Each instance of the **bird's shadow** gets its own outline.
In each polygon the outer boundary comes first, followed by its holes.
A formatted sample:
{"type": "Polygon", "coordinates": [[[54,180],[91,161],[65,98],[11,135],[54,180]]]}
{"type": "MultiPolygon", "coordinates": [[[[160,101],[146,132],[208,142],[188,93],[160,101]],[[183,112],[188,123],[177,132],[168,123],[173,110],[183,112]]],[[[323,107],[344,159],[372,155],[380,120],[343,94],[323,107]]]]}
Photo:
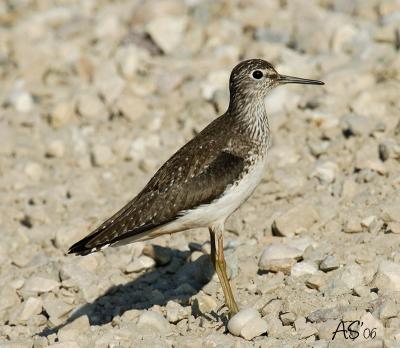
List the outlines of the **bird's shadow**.
{"type": "MultiPolygon", "coordinates": [[[[55,327],[42,329],[44,330],[37,335],[42,336],[47,336],[56,333],[65,326],[71,323],[83,315],[87,316],[91,325],[103,325],[109,323],[117,316],[121,316],[127,311],[133,309],[137,309],[141,310],[150,308],[154,305],[166,305],[168,301],[174,300],[184,305],[188,305],[191,297],[199,292],[211,279],[214,273],[210,258],[207,254],[202,255],[193,261],[190,261],[190,252],[156,246],[155,251],[157,250],[165,255],[166,252],[171,255],[170,261],[166,265],[157,266],[153,269],[142,274],[137,278],[125,284],[110,287],[107,291],[92,302],[83,305],[73,312],[66,321],[55,327]]],[[[196,301],[192,305],[192,313],[196,315],[200,314],[196,301]]]]}

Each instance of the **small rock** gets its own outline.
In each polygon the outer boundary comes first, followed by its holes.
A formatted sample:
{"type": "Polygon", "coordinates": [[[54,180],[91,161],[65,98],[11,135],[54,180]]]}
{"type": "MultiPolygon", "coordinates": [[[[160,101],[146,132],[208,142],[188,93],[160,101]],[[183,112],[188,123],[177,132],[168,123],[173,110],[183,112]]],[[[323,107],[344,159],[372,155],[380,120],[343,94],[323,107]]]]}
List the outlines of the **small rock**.
{"type": "Polygon", "coordinates": [[[287,312],[282,314],[281,313],[280,318],[281,320],[283,325],[287,326],[288,325],[292,325],[296,319],[296,314],[291,312],[287,312]]]}
{"type": "Polygon", "coordinates": [[[399,307],[393,300],[389,299],[386,301],[380,306],[379,311],[379,318],[382,320],[386,320],[390,318],[397,317],[398,317],[399,309],[399,307]]]}
{"type": "Polygon", "coordinates": [[[17,111],[22,113],[26,113],[30,112],[33,108],[34,104],[34,101],[32,96],[29,92],[25,91],[18,91],[12,95],[12,102],[14,106],[17,111]]]}
{"type": "Polygon", "coordinates": [[[281,337],[283,331],[284,332],[285,331],[281,322],[276,315],[272,314],[270,314],[263,317],[263,319],[267,324],[267,331],[269,336],[274,337],[281,337]]]}
{"type": "Polygon", "coordinates": [[[171,323],[176,323],[183,319],[187,318],[190,314],[190,307],[183,307],[178,303],[174,301],[168,301],[168,302],[166,306],[167,315],[166,313],[167,320],[171,323]]]}
{"type": "Polygon", "coordinates": [[[152,258],[144,255],[143,255],[136,259],[132,262],[127,265],[125,271],[128,273],[133,273],[139,272],[153,267],[157,264],[156,263],[152,258]]]}
{"type": "Polygon", "coordinates": [[[55,157],[60,158],[64,155],[65,149],[63,141],[62,141],[58,139],[52,141],[48,144],[46,152],[46,156],[51,157],[55,157]]]}
{"type": "Polygon", "coordinates": [[[212,296],[207,295],[203,293],[200,293],[195,299],[197,304],[194,306],[197,306],[201,314],[210,313],[208,312],[214,311],[218,308],[218,304],[217,303],[212,296]]]}
{"type": "Polygon", "coordinates": [[[140,59],[138,53],[138,48],[134,46],[130,45],[131,46],[124,46],[118,49],[116,56],[117,65],[120,72],[122,76],[128,79],[132,79],[134,77],[136,72],[140,66],[140,59]]]}
{"type": "Polygon", "coordinates": [[[389,222],[387,226],[387,230],[391,232],[396,234],[400,234],[400,222],[389,222]]]}
{"type": "Polygon", "coordinates": [[[381,208],[382,212],[382,219],[386,222],[400,222],[400,201],[393,201],[395,202],[388,203],[381,208]]]}
{"type": "Polygon", "coordinates": [[[49,115],[50,123],[54,128],[59,128],[64,126],[68,124],[73,118],[75,114],[73,104],[69,101],[63,101],[58,103],[53,107],[53,108],[49,115]]]}
{"type": "Polygon", "coordinates": [[[306,319],[304,317],[300,317],[295,320],[294,325],[294,326],[296,330],[299,334],[301,339],[307,338],[316,334],[317,334],[318,330],[315,327],[308,323],[306,323],[306,319]]]}
{"type": "Polygon", "coordinates": [[[29,162],[25,167],[25,172],[26,174],[31,180],[38,181],[42,178],[43,174],[43,170],[42,166],[38,163],[34,162],[29,162]]]}
{"type": "Polygon", "coordinates": [[[230,333],[236,336],[240,336],[241,332],[241,331],[245,326],[248,323],[255,319],[259,319],[260,318],[260,314],[259,313],[256,309],[252,308],[246,308],[241,310],[232,317],[229,321],[227,326],[230,333]]]}
{"type": "Polygon", "coordinates": [[[292,237],[292,236],[310,228],[319,218],[319,215],[315,209],[310,205],[307,204],[303,205],[299,205],[291,209],[274,220],[272,227],[273,232],[275,235],[292,237]]]}
{"type": "Polygon", "coordinates": [[[313,275],[309,278],[306,280],[306,284],[309,288],[319,290],[325,285],[325,278],[320,274],[317,274],[313,275]]]}
{"type": "Polygon", "coordinates": [[[37,276],[31,276],[25,283],[23,288],[25,291],[42,293],[51,291],[59,287],[60,283],[52,279],[45,278],[37,276]]]}
{"type": "Polygon", "coordinates": [[[106,166],[110,165],[114,163],[116,158],[111,150],[107,145],[99,144],[95,144],[93,148],[92,155],[94,165],[99,166],[106,166]]]}
{"type": "Polygon", "coordinates": [[[73,306],[68,304],[61,300],[56,298],[53,296],[49,297],[44,300],[43,302],[43,306],[49,316],[54,319],[57,319],[62,317],[68,313],[73,309],[73,306]]]}
{"type": "Polygon", "coordinates": [[[273,243],[264,248],[263,252],[260,258],[260,260],[261,264],[264,260],[272,260],[289,258],[293,259],[298,260],[302,257],[302,252],[300,249],[293,247],[280,243],[273,243]]]}
{"type": "Polygon", "coordinates": [[[167,54],[173,53],[181,41],[184,30],[186,26],[187,21],[185,17],[162,16],[154,19],[148,23],[147,28],[148,33],[160,49],[167,54]]]}
{"type": "Polygon", "coordinates": [[[19,320],[22,321],[26,321],[32,316],[41,313],[42,309],[43,302],[40,298],[30,297],[29,297],[22,305],[21,311],[19,316],[19,320]]]}
{"type": "Polygon", "coordinates": [[[140,315],[137,325],[140,328],[146,327],[150,327],[155,329],[158,331],[157,332],[165,334],[166,333],[170,330],[170,325],[166,319],[159,313],[152,311],[146,311],[140,315]]]}
{"type": "Polygon", "coordinates": [[[83,315],[76,319],[72,322],[61,328],[60,329],[57,334],[59,341],[62,342],[70,341],[74,339],[81,334],[83,334],[89,330],[90,330],[90,325],[89,320],[87,315],[83,315]]]}
{"type": "Polygon", "coordinates": [[[331,340],[332,340],[333,335],[337,328],[339,324],[339,321],[330,319],[326,321],[321,323],[318,327],[318,335],[320,339],[331,340]]]}
{"type": "Polygon", "coordinates": [[[328,161],[327,162],[323,162],[317,161],[317,163],[314,169],[311,173],[310,177],[315,177],[321,181],[323,183],[329,184],[334,182],[336,178],[336,174],[338,170],[338,167],[336,163],[328,161]]]}
{"type": "Polygon", "coordinates": [[[320,263],[319,267],[321,271],[328,272],[339,268],[340,265],[339,264],[335,256],[329,255],[320,263]]]}
{"type": "Polygon", "coordinates": [[[294,259],[285,258],[283,259],[279,259],[265,260],[261,263],[259,263],[259,268],[264,271],[273,272],[278,273],[276,272],[281,272],[286,275],[290,274],[291,270],[293,266],[296,262],[294,259]]]}
{"type": "Polygon", "coordinates": [[[345,233],[358,233],[363,231],[363,229],[360,221],[355,218],[350,218],[345,225],[344,229],[343,229],[345,233]]]}
{"type": "Polygon", "coordinates": [[[307,261],[303,261],[298,263],[295,263],[291,270],[291,275],[295,277],[300,277],[304,275],[310,275],[315,274],[318,270],[317,266],[312,262],[307,261]]]}
{"type": "Polygon", "coordinates": [[[106,112],[104,105],[96,94],[92,93],[84,93],[79,96],[77,103],[77,109],[80,115],[85,118],[89,119],[103,117],[106,112]]]}
{"type": "Polygon", "coordinates": [[[124,92],[119,96],[117,103],[119,111],[123,114],[124,117],[130,121],[134,122],[144,116],[149,111],[148,106],[145,100],[134,95],[128,94],[124,92]]]}
{"type": "Polygon", "coordinates": [[[374,284],[379,288],[387,289],[396,291],[400,291],[400,264],[385,260],[379,264],[378,271],[374,280],[374,284]]]}
{"type": "Polygon", "coordinates": [[[267,332],[267,330],[268,326],[266,321],[260,318],[253,318],[248,321],[241,330],[240,334],[244,339],[249,340],[250,340],[263,334],[267,332]]]}

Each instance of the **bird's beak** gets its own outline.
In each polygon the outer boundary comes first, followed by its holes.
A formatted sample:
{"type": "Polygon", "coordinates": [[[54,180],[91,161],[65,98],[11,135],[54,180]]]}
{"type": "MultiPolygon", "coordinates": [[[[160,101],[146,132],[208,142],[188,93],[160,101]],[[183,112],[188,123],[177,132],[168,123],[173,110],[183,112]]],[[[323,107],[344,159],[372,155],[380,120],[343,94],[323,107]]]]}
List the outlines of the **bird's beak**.
{"type": "Polygon", "coordinates": [[[324,82],[318,80],[306,79],[290,76],[283,75],[279,75],[277,79],[279,85],[280,84],[286,84],[290,83],[299,84],[305,84],[320,85],[324,85],[324,82]]]}

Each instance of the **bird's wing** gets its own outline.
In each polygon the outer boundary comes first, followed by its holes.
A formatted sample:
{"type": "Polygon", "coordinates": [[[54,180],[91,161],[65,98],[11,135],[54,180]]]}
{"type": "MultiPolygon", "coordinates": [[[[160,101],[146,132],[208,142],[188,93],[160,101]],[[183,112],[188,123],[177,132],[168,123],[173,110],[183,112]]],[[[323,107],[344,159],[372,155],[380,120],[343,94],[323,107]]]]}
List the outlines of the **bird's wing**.
{"type": "Polygon", "coordinates": [[[153,229],[176,219],[185,211],[211,202],[223,194],[227,186],[239,179],[245,164],[244,159],[226,148],[223,148],[219,151],[208,151],[212,148],[220,146],[205,137],[203,143],[195,142],[198,149],[195,157],[191,156],[194,144],[190,142],[182,148],[163,165],[139,194],[129,203],[90,234],[69,249],[69,253],[85,254],[99,250],[104,246],[108,246],[126,239],[153,229]],[[210,153],[214,153],[213,157],[210,153]]]}

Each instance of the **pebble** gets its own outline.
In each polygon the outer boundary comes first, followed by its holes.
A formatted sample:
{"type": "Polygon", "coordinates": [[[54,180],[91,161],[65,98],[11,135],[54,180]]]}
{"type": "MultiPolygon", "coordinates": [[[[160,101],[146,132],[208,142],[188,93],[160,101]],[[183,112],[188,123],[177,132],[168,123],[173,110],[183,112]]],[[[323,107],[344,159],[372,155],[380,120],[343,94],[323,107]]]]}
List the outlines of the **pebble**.
{"type": "Polygon", "coordinates": [[[213,297],[203,293],[201,293],[195,297],[196,305],[201,314],[209,313],[212,311],[216,311],[218,307],[218,304],[213,297]]]}
{"type": "Polygon", "coordinates": [[[158,332],[162,334],[167,334],[170,330],[170,325],[166,319],[159,313],[152,311],[146,311],[141,314],[138,320],[137,326],[140,328],[149,327],[156,330],[158,332]]]}
{"type": "Polygon", "coordinates": [[[283,325],[292,325],[296,319],[296,314],[291,312],[287,312],[282,314],[281,313],[280,318],[281,320],[283,325]]]}
{"type": "Polygon", "coordinates": [[[335,256],[329,255],[327,257],[326,256],[322,262],[321,262],[319,266],[320,270],[325,271],[323,272],[328,272],[339,268],[340,265],[339,264],[335,256]]]}
{"type": "Polygon", "coordinates": [[[29,179],[33,180],[34,181],[40,181],[43,176],[43,170],[42,166],[38,163],[34,162],[31,162],[27,163],[24,170],[29,179]]]}
{"type": "Polygon", "coordinates": [[[315,166],[313,171],[311,172],[310,177],[315,177],[321,181],[319,182],[326,184],[330,184],[334,182],[336,178],[336,174],[338,171],[338,167],[336,163],[328,161],[324,162],[317,161],[317,163],[315,166]]]}
{"type": "Polygon", "coordinates": [[[229,320],[228,325],[228,329],[230,333],[236,336],[240,336],[241,331],[244,326],[249,322],[254,319],[260,318],[260,315],[258,311],[253,308],[246,308],[241,310],[237,313],[229,320]]]}
{"type": "Polygon", "coordinates": [[[58,338],[61,342],[71,341],[75,339],[80,335],[82,335],[89,330],[90,332],[90,323],[87,315],[81,315],[81,316],[65,326],[61,328],[60,329],[57,334],[58,338]]]}
{"type": "Polygon", "coordinates": [[[50,122],[51,125],[55,128],[60,128],[65,126],[69,124],[74,117],[75,115],[74,106],[72,102],[70,101],[61,101],[57,103],[56,103],[51,111],[49,116],[50,122]]]}
{"type": "Polygon", "coordinates": [[[381,289],[388,289],[396,291],[400,291],[400,264],[393,262],[384,260],[380,262],[376,276],[374,282],[377,287],[381,289]]]}
{"type": "Polygon", "coordinates": [[[34,315],[39,314],[41,313],[43,304],[42,300],[39,298],[33,297],[29,297],[21,306],[21,311],[19,315],[19,320],[22,321],[26,321],[31,317],[34,315]]]}
{"type": "Polygon", "coordinates": [[[270,260],[290,258],[297,260],[299,260],[302,256],[302,252],[300,249],[280,243],[275,243],[269,245],[265,247],[260,258],[260,263],[261,263],[265,260],[270,260]]]}
{"type": "Polygon", "coordinates": [[[100,118],[103,117],[106,112],[104,105],[99,98],[95,93],[83,93],[79,95],[77,103],[77,108],[79,115],[86,119],[100,118]]]}
{"type": "Polygon", "coordinates": [[[244,339],[248,340],[252,340],[252,339],[261,335],[267,332],[268,326],[267,322],[261,318],[253,318],[245,324],[243,328],[241,329],[240,334],[244,339]]]}
{"type": "Polygon", "coordinates": [[[12,97],[12,101],[15,108],[18,112],[25,113],[31,112],[34,106],[34,101],[32,96],[29,92],[25,91],[17,91],[12,97]]]}
{"type": "Polygon", "coordinates": [[[346,223],[343,230],[346,233],[358,233],[363,231],[361,221],[355,218],[350,218],[346,223]]]}
{"type": "Polygon", "coordinates": [[[58,299],[53,296],[48,296],[50,297],[45,298],[43,302],[43,306],[48,315],[52,318],[55,319],[61,318],[71,311],[74,307],[66,303],[60,299],[58,299]]]}
{"type": "Polygon", "coordinates": [[[307,261],[303,261],[298,263],[295,263],[291,270],[291,275],[295,277],[300,277],[306,275],[310,275],[315,274],[318,270],[317,266],[312,262],[307,261]]]}
{"type": "Polygon", "coordinates": [[[168,301],[166,305],[166,310],[167,312],[166,317],[169,322],[174,324],[186,318],[190,315],[190,307],[183,307],[178,303],[174,301],[168,301]]]}
{"type": "Polygon", "coordinates": [[[92,156],[94,165],[101,167],[106,166],[108,166],[112,164],[116,161],[116,158],[109,146],[102,144],[95,144],[92,151],[92,156]]]}
{"type": "Polygon", "coordinates": [[[153,19],[149,22],[147,26],[147,31],[154,41],[164,53],[169,54],[173,53],[180,43],[188,20],[184,17],[180,17],[164,16],[153,19]]]}
{"type": "Polygon", "coordinates": [[[272,227],[273,232],[277,235],[291,237],[304,231],[309,229],[319,219],[319,215],[312,205],[305,204],[301,204],[286,212],[281,215],[274,220],[272,227]]]}
{"type": "Polygon", "coordinates": [[[59,282],[52,279],[37,276],[33,276],[26,280],[26,281],[23,287],[24,290],[30,292],[35,292],[42,293],[49,292],[53,290],[54,290],[60,286],[59,282]]]}
{"type": "Polygon", "coordinates": [[[136,259],[132,262],[127,265],[125,271],[128,273],[133,273],[140,272],[147,269],[152,268],[156,265],[156,262],[150,257],[143,255],[136,259]]]}
{"type": "Polygon", "coordinates": [[[63,156],[65,152],[65,147],[63,141],[57,139],[52,141],[48,144],[46,152],[46,156],[50,157],[54,157],[59,158],[63,157],[63,156]]]}

